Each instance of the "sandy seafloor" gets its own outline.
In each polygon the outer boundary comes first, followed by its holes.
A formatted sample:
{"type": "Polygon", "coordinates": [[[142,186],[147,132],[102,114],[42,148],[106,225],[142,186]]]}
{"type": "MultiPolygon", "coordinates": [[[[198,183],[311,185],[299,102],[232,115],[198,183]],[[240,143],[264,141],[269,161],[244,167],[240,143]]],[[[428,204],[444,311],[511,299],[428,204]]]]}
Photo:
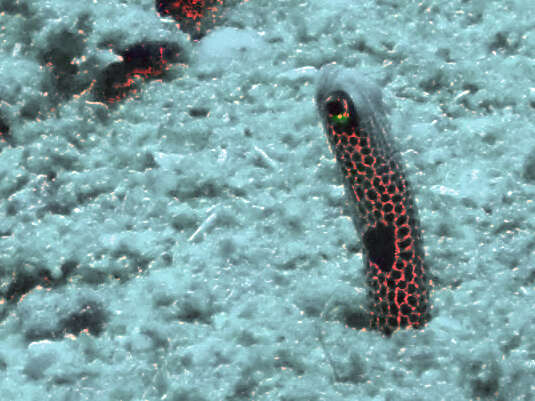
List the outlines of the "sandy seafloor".
{"type": "Polygon", "coordinates": [[[67,1],[0,0],[0,116],[5,134],[0,151],[0,400],[167,400],[180,401],[259,400],[307,401],[324,400],[535,400],[535,7],[532,0],[450,1],[251,0],[231,7],[223,21],[199,42],[192,42],[170,21],[158,17],[151,0],[67,1]],[[364,328],[366,295],[360,240],[351,222],[339,170],[330,151],[313,101],[317,69],[330,61],[360,70],[383,87],[392,133],[417,199],[428,268],[433,278],[432,321],[422,330],[399,330],[389,338],[364,328]],[[112,107],[94,101],[89,93],[74,90],[116,58],[102,43],[122,46],[159,39],[180,44],[189,61],[174,67],[174,79],[147,81],[137,93],[112,107]],[[64,67],[76,64],[79,71],[58,82],[43,60],[63,48],[64,67]]]}

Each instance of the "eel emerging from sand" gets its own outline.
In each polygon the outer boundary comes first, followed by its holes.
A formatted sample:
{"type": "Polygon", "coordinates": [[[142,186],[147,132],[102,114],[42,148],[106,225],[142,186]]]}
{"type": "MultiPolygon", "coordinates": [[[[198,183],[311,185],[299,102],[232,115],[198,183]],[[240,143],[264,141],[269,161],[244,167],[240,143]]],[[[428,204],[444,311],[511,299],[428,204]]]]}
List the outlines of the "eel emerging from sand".
{"type": "Polygon", "coordinates": [[[342,171],[351,206],[353,222],[362,239],[367,280],[369,287],[370,309],[370,326],[388,335],[399,328],[420,328],[430,319],[429,308],[429,293],[431,281],[427,279],[417,213],[403,169],[389,133],[380,89],[366,77],[356,71],[330,64],[321,69],[317,83],[316,102],[331,148],[342,171]]]}

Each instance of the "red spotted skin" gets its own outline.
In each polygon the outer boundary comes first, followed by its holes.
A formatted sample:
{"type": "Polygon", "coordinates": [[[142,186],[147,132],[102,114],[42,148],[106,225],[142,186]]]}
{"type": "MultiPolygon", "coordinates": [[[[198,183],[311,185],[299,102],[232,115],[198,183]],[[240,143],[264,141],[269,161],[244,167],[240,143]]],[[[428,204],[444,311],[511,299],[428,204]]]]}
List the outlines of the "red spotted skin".
{"type": "Polygon", "coordinates": [[[379,89],[369,84],[361,85],[354,76],[348,84],[343,81],[351,76],[351,71],[330,65],[323,73],[324,81],[318,84],[317,101],[331,148],[342,171],[346,187],[353,211],[353,220],[363,242],[365,265],[370,301],[370,326],[388,335],[400,328],[420,328],[430,319],[428,294],[431,283],[426,277],[421,237],[416,210],[404,172],[383,124],[384,114],[379,89]]]}

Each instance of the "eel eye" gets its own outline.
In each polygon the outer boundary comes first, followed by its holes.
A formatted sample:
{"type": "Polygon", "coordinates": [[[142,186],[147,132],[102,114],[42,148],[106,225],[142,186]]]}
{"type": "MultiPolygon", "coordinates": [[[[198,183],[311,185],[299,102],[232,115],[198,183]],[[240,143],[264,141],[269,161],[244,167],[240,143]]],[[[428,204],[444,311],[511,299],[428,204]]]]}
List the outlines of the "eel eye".
{"type": "Polygon", "coordinates": [[[350,119],[350,115],[348,111],[348,106],[344,99],[338,98],[329,98],[326,102],[325,107],[329,123],[339,127],[347,125],[350,119]]]}
{"type": "Polygon", "coordinates": [[[339,125],[346,125],[349,119],[349,115],[346,113],[344,114],[340,114],[330,115],[329,118],[331,123],[339,125]]]}

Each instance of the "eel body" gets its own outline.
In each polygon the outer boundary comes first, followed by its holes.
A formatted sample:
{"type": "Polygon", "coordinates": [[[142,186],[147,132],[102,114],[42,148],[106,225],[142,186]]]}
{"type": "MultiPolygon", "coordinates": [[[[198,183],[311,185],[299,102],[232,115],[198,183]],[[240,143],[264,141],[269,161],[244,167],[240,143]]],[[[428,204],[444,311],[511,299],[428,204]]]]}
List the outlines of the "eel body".
{"type": "Polygon", "coordinates": [[[330,64],[320,70],[316,91],[316,102],[331,148],[342,171],[352,213],[353,222],[363,242],[366,279],[369,289],[370,326],[388,335],[399,328],[420,328],[430,319],[429,294],[431,283],[426,277],[423,248],[417,213],[400,160],[388,131],[388,126],[380,88],[363,75],[353,70],[330,64]]]}

